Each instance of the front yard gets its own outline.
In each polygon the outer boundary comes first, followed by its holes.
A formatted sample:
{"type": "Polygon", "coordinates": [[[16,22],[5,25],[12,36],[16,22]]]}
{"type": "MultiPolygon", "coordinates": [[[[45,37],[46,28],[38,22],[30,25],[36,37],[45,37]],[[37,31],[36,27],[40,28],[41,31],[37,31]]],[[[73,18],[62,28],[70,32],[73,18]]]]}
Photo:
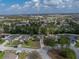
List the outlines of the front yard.
{"type": "Polygon", "coordinates": [[[6,41],[0,38],[0,44],[1,44],[6,41]]]}
{"type": "Polygon", "coordinates": [[[5,54],[5,52],[0,51],[0,59],[3,59],[5,54]]]}
{"type": "Polygon", "coordinates": [[[11,40],[13,41],[9,41],[9,44],[8,42],[6,46],[11,46],[12,47],[17,46],[21,43],[20,42],[19,40],[11,40]]]}
{"type": "Polygon", "coordinates": [[[28,40],[23,41],[21,42],[20,40],[16,40],[8,41],[10,42],[6,44],[6,46],[15,47],[19,47],[17,46],[21,45],[21,47],[26,48],[40,48],[40,41],[36,40],[32,40],[30,39],[28,40]]]}
{"type": "Polygon", "coordinates": [[[77,40],[75,45],[78,49],[79,47],[79,40],[77,40]]]}
{"type": "Polygon", "coordinates": [[[38,41],[28,40],[28,41],[23,43],[22,46],[22,47],[27,48],[40,48],[40,42],[38,41]]]}
{"type": "Polygon", "coordinates": [[[21,52],[21,54],[20,52],[18,56],[19,58],[17,59],[26,59],[28,55],[29,54],[25,52],[21,52]]]}
{"type": "Polygon", "coordinates": [[[64,48],[59,50],[57,49],[55,49],[49,50],[48,55],[53,59],[76,59],[76,55],[74,51],[72,49],[68,48],[64,48]]]}

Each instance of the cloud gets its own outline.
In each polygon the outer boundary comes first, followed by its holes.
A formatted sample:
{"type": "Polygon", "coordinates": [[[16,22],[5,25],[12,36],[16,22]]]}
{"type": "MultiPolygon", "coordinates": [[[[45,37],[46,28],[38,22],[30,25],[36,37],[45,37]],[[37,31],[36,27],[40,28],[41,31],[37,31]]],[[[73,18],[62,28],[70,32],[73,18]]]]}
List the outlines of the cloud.
{"type": "Polygon", "coordinates": [[[28,2],[26,1],[23,6],[23,8],[31,7],[32,3],[31,1],[28,2]]]}
{"type": "Polygon", "coordinates": [[[79,0],[43,0],[43,4],[48,6],[49,8],[51,5],[52,9],[53,7],[60,8],[73,8],[74,6],[74,8],[78,7],[79,9],[79,0]]]}
{"type": "MultiPolygon", "coordinates": [[[[59,12],[58,10],[62,11],[63,10],[69,11],[70,9],[70,11],[73,10],[74,10],[74,8],[79,8],[79,1],[77,0],[31,0],[29,1],[25,1],[25,3],[20,5],[19,3],[11,4],[13,5],[8,6],[6,10],[9,12],[9,11],[13,13],[32,13],[37,12],[37,8],[41,9],[39,11],[41,12],[42,9],[43,10],[45,11],[42,11],[43,12],[46,12],[45,10],[47,10],[47,12],[52,12],[54,12],[51,10],[55,10],[56,13],[56,11],[59,12]]],[[[1,5],[0,3],[0,9],[1,7],[2,6],[6,6],[6,4],[2,3],[1,5]]],[[[76,10],[77,9],[75,9],[75,10],[76,10]]]]}
{"type": "Polygon", "coordinates": [[[38,2],[34,4],[34,7],[39,8],[40,7],[40,3],[38,2]]]}
{"type": "Polygon", "coordinates": [[[39,2],[42,0],[30,0],[31,1],[24,1],[26,2],[22,5],[16,4],[11,5],[9,8],[10,9],[14,9],[18,10],[16,9],[20,10],[30,8],[42,8],[40,7],[49,8],[71,8],[75,6],[76,8],[76,6],[79,7],[78,3],[79,5],[79,1],[69,0],[43,0],[41,1],[44,3],[39,2]],[[74,4],[73,5],[73,3],[74,3],[74,4]]]}
{"type": "Polygon", "coordinates": [[[73,4],[74,7],[79,7],[79,1],[75,1],[73,4]]]}
{"type": "Polygon", "coordinates": [[[73,3],[73,0],[45,0],[42,2],[46,5],[58,8],[63,8],[67,7],[68,8],[72,7],[73,3]]]}
{"type": "Polygon", "coordinates": [[[18,11],[22,9],[22,7],[18,4],[14,4],[10,6],[5,10],[8,11],[18,11]]]}
{"type": "Polygon", "coordinates": [[[61,0],[44,0],[43,3],[49,5],[58,5],[59,4],[64,2],[61,0]]]}
{"type": "Polygon", "coordinates": [[[34,2],[39,2],[41,0],[31,0],[34,2]]]}
{"type": "Polygon", "coordinates": [[[43,6],[45,6],[55,8],[53,7],[58,8],[79,8],[79,0],[43,0],[43,6]]]}
{"type": "Polygon", "coordinates": [[[36,8],[38,5],[38,3],[33,1],[25,1],[25,3],[21,5],[19,4],[13,4],[6,9],[7,12],[9,12],[9,11],[13,13],[27,13],[25,12],[29,13],[32,12],[30,13],[35,12],[36,8]]]}

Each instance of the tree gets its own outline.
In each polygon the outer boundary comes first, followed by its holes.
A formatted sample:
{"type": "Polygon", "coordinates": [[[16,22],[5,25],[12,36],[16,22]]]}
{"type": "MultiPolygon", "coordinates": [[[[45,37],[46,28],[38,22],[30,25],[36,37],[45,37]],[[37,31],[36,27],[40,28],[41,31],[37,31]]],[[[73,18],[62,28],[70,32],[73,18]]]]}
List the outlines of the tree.
{"type": "Polygon", "coordinates": [[[40,27],[40,33],[43,34],[47,35],[47,28],[45,27],[40,27]]]}
{"type": "Polygon", "coordinates": [[[76,55],[74,51],[72,49],[66,48],[62,48],[64,49],[61,49],[60,55],[67,59],[76,59],[76,55]]]}
{"type": "Polygon", "coordinates": [[[70,45],[70,39],[69,38],[65,36],[61,36],[58,40],[58,42],[61,46],[62,48],[65,44],[66,46],[70,45]]]}
{"type": "Polygon", "coordinates": [[[4,32],[7,33],[9,32],[9,25],[3,25],[4,32]]]}
{"type": "Polygon", "coordinates": [[[51,38],[45,38],[44,40],[44,44],[48,46],[51,46],[52,47],[56,45],[56,43],[55,39],[51,38]]]}

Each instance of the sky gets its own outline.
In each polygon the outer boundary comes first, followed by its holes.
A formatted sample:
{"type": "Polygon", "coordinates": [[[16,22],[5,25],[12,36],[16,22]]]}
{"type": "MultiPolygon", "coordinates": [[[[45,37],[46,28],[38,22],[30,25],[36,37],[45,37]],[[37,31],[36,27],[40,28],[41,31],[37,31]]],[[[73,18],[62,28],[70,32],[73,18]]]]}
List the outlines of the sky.
{"type": "Polygon", "coordinates": [[[79,13],[79,0],[0,0],[0,15],[11,14],[30,14],[43,13],[79,13]]]}

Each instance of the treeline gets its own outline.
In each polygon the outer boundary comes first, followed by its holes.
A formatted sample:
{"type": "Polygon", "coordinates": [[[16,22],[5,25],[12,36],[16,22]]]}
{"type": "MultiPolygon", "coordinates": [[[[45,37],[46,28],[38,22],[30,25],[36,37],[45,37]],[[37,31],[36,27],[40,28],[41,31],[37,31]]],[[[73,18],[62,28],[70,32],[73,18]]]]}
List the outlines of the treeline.
{"type": "Polygon", "coordinates": [[[46,23],[42,22],[38,21],[40,22],[35,21],[31,22],[33,21],[28,22],[28,25],[26,22],[26,25],[16,25],[15,23],[11,23],[11,25],[9,25],[3,24],[2,27],[5,33],[18,34],[46,34],[44,35],[51,34],[59,34],[64,33],[75,34],[79,34],[79,24],[78,24],[74,22],[73,23],[73,19],[69,20],[71,19],[65,19],[65,20],[61,25],[61,21],[57,21],[56,19],[56,22],[54,22],[46,23]]]}

